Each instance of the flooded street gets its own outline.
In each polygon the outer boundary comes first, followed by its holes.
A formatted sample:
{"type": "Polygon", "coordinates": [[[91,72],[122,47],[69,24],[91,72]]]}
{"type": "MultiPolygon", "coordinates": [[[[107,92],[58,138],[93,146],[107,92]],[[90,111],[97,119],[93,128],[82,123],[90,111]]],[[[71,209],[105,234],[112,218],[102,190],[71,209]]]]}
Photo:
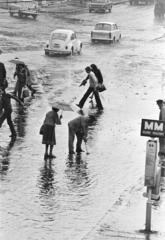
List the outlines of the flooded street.
{"type": "MultiPolygon", "coordinates": [[[[6,122],[0,129],[0,178],[1,182],[0,195],[0,238],[4,240],[75,240],[92,239],[92,232],[110,212],[117,218],[118,209],[122,206],[132,204],[131,196],[136,194],[145,205],[146,201],[141,193],[145,191],[144,184],[145,150],[147,138],[140,136],[141,118],[158,119],[159,113],[155,101],[165,96],[162,85],[165,68],[165,38],[157,39],[165,33],[165,22],[155,22],[153,15],[153,5],[143,6],[131,6],[127,4],[114,6],[111,14],[99,14],[84,12],[80,14],[69,15],[60,18],[56,16],[42,13],[36,21],[11,18],[5,9],[0,16],[0,45],[3,52],[0,56],[0,61],[5,63],[9,85],[9,91],[13,91],[15,83],[13,76],[15,66],[8,60],[18,57],[26,62],[29,67],[35,71],[39,91],[33,97],[26,100],[23,109],[13,101],[13,118],[18,136],[15,142],[10,142],[10,132],[6,122]],[[88,99],[84,109],[90,117],[88,136],[88,142],[89,156],[84,151],[80,156],[68,157],[68,122],[78,115],[76,105],[81,98],[87,87],[79,87],[80,82],[86,77],[84,68],[92,63],[98,65],[102,72],[107,90],[100,94],[104,107],[104,111],[100,113],[96,109],[92,110],[88,99]],[[62,126],[56,126],[56,134],[57,144],[54,149],[55,158],[50,165],[44,162],[44,147],[41,143],[42,139],[39,130],[45,117],[46,112],[50,110],[52,102],[63,99],[74,106],[75,112],[63,112],[62,126]],[[82,54],[68,57],[49,57],[44,55],[44,47],[51,31],[61,27],[75,30],[83,43],[82,54]],[[115,22],[119,25],[122,35],[121,42],[114,44],[91,44],[90,37],[90,32],[98,21],[110,21],[115,22]]],[[[131,237],[126,239],[134,239],[134,233],[140,229],[144,229],[145,219],[145,210],[139,213],[141,221],[129,228],[131,237]]],[[[161,221],[154,230],[159,231],[162,225],[161,221]]],[[[127,229],[127,222],[123,221],[123,229],[127,229]]],[[[114,239],[105,236],[96,239],[114,239]]],[[[137,239],[143,239],[143,235],[139,235],[137,239]]],[[[116,239],[120,239],[121,231],[116,239]]]]}

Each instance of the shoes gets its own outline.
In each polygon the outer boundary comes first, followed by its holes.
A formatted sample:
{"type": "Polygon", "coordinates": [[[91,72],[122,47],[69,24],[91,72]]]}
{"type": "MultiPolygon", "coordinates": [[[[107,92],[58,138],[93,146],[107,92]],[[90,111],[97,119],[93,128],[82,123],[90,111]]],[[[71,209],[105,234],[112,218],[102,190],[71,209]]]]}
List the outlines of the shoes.
{"type": "Polygon", "coordinates": [[[49,157],[52,158],[56,158],[56,156],[52,154],[50,154],[49,157]]]}
{"type": "Polygon", "coordinates": [[[84,152],[84,150],[80,149],[76,150],[77,154],[78,153],[84,152]]]}
{"type": "Polygon", "coordinates": [[[69,151],[69,154],[75,154],[75,152],[73,151],[69,151]]]}
{"type": "Polygon", "coordinates": [[[48,156],[48,154],[44,154],[44,160],[47,160],[48,156]]]}

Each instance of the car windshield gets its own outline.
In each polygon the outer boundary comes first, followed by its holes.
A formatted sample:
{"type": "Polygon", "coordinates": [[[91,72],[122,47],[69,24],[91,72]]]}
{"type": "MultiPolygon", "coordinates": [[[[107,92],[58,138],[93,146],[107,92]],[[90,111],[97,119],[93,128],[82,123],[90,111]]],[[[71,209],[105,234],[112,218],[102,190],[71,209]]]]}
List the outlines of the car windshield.
{"type": "Polygon", "coordinates": [[[92,0],[92,3],[106,3],[108,1],[106,0],[92,0]]]}
{"type": "Polygon", "coordinates": [[[95,30],[105,30],[110,31],[111,29],[111,25],[110,24],[106,24],[102,23],[103,24],[98,24],[95,26],[95,30]]]}
{"type": "Polygon", "coordinates": [[[63,33],[53,33],[52,38],[52,40],[57,40],[55,39],[65,41],[67,37],[67,34],[63,33]]]}

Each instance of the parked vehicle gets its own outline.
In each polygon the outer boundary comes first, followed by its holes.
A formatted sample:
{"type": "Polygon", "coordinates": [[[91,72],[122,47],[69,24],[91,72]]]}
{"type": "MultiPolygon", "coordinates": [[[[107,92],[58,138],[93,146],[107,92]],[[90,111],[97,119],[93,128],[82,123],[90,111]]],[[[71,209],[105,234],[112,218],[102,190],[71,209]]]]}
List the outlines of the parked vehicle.
{"type": "Polygon", "coordinates": [[[105,12],[103,13],[107,12],[111,12],[112,8],[112,1],[110,0],[91,0],[91,3],[89,3],[89,12],[105,12]]]}
{"type": "Polygon", "coordinates": [[[22,1],[20,1],[15,3],[9,4],[9,12],[10,16],[14,16],[15,15],[21,18],[25,18],[30,16],[34,19],[36,19],[38,15],[38,4],[37,2],[28,0],[29,1],[24,0],[22,1]]]}
{"type": "Polygon", "coordinates": [[[163,19],[165,14],[165,1],[163,0],[156,0],[155,3],[154,12],[155,18],[163,19]]]}
{"type": "Polygon", "coordinates": [[[78,40],[75,32],[71,30],[63,29],[57,29],[53,31],[52,31],[50,35],[50,38],[46,46],[45,51],[45,55],[71,55],[75,53],[76,53],[80,54],[82,50],[82,42],[79,40],[78,40]]]}
{"type": "Polygon", "coordinates": [[[94,29],[95,30],[91,31],[91,41],[94,42],[102,41],[105,42],[111,42],[115,43],[115,42],[120,40],[121,38],[121,33],[117,25],[118,24],[116,24],[112,22],[100,22],[96,24],[94,29]]]}
{"type": "Polygon", "coordinates": [[[132,5],[136,5],[143,4],[147,5],[153,3],[153,0],[129,0],[131,6],[132,5]]]}

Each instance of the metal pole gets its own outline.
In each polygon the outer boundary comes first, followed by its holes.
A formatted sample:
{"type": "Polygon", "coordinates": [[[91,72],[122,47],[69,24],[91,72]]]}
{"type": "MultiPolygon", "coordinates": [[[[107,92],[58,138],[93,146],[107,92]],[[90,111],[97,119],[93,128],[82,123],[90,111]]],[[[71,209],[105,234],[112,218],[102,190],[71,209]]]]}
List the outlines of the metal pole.
{"type": "Polygon", "coordinates": [[[152,203],[151,198],[152,190],[150,186],[148,189],[148,199],[146,205],[146,226],[145,230],[148,232],[152,231],[151,230],[151,217],[152,203]]]}

